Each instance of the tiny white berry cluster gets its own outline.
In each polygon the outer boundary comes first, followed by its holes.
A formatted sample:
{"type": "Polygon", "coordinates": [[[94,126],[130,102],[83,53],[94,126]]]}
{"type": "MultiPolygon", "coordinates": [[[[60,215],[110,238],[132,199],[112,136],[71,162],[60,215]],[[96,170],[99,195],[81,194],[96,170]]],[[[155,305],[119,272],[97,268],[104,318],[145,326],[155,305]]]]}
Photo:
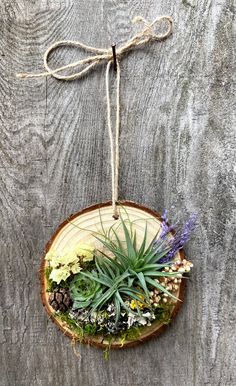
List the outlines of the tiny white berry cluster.
{"type": "MultiPolygon", "coordinates": [[[[181,284],[183,274],[189,272],[193,266],[192,262],[182,259],[184,260],[177,260],[172,263],[169,267],[165,267],[164,272],[172,273],[176,272],[176,276],[170,276],[162,277],[159,279],[155,279],[155,281],[163,286],[169,292],[175,296],[178,294],[180,284],[181,284]]],[[[160,302],[166,303],[171,300],[169,295],[156,288],[152,291],[150,291],[150,301],[153,306],[157,307],[160,302]]]]}

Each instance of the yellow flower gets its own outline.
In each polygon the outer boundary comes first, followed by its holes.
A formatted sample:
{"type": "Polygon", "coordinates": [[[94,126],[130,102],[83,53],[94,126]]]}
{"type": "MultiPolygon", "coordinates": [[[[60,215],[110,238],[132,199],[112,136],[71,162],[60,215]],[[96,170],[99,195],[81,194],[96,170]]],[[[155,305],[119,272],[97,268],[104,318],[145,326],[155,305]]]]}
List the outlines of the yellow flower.
{"type": "Polygon", "coordinates": [[[46,255],[45,258],[47,261],[51,261],[54,256],[55,258],[56,253],[57,252],[53,250],[49,250],[46,255]]]}
{"type": "Polygon", "coordinates": [[[95,249],[91,246],[87,244],[83,243],[78,243],[73,249],[75,253],[79,256],[83,256],[83,260],[85,261],[89,261],[93,260],[94,254],[93,255],[94,250],[95,249]]]}
{"type": "Polygon", "coordinates": [[[72,273],[75,274],[81,271],[82,269],[79,264],[80,263],[75,263],[77,264],[73,264],[73,265],[70,270],[71,270],[72,273]]]}
{"type": "Polygon", "coordinates": [[[137,308],[137,304],[139,307],[139,308],[143,308],[144,306],[144,304],[139,301],[132,300],[130,303],[130,308],[133,309],[133,310],[137,308]]]}
{"type": "Polygon", "coordinates": [[[52,269],[49,278],[54,281],[58,284],[63,280],[65,281],[71,274],[75,274],[81,271],[81,267],[79,263],[79,256],[83,256],[83,261],[89,261],[93,259],[93,254],[94,248],[89,245],[85,244],[77,244],[77,245],[60,253],[54,250],[50,250],[46,255],[45,258],[49,263],[49,265],[52,269]]]}
{"type": "Polygon", "coordinates": [[[58,284],[63,280],[66,280],[70,275],[70,274],[69,270],[64,268],[65,269],[59,268],[61,269],[53,269],[51,272],[49,277],[50,279],[58,284]]]}
{"type": "Polygon", "coordinates": [[[76,252],[74,250],[70,250],[72,251],[69,251],[63,255],[56,258],[56,260],[59,264],[68,265],[75,263],[79,260],[78,259],[76,252]]]}
{"type": "MultiPolygon", "coordinates": [[[[146,305],[142,302],[132,299],[130,303],[128,304],[130,304],[130,308],[134,310],[135,309],[137,309],[137,304],[140,309],[144,308],[145,306],[146,305]]],[[[139,295],[136,295],[141,299],[139,300],[144,301],[144,295],[143,297],[140,293],[139,295]]],[[[140,290],[142,290],[139,287],[137,288],[140,290]]]]}
{"type": "Polygon", "coordinates": [[[54,268],[58,267],[59,263],[58,259],[58,255],[56,251],[54,250],[49,251],[46,255],[45,258],[49,263],[50,265],[50,267],[54,268]]]}

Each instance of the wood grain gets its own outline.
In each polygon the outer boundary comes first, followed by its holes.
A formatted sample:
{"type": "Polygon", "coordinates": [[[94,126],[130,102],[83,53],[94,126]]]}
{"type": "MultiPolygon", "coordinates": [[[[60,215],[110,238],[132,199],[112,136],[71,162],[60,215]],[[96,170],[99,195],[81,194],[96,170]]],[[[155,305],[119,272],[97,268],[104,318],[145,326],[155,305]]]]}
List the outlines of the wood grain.
{"type": "MultiPolygon", "coordinates": [[[[1,127],[0,160],[1,241],[0,352],[1,386],[72,386],[76,385],[163,386],[195,385],[230,386],[235,384],[236,370],[236,346],[235,227],[235,181],[234,160],[235,138],[235,19],[236,9],[234,0],[114,1],[37,0],[29,2],[21,0],[1,0],[0,5],[0,123],[1,127]],[[61,39],[78,39],[98,47],[107,47],[114,41],[119,43],[132,36],[134,26],[130,23],[132,18],[140,14],[151,20],[158,15],[171,14],[175,23],[173,38],[128,54],[121,64],[121,151],[120,198],[135,201],[161,212],[164,207],[170,209],[170,217],[186,218],[190,212],[199,212],[199,226],[186,250],[195,267],[188,285],[186,300],[174,324],[160,337],[139,347],[112,353],[109,363],[102,360],[100,351],[95,348],[80,347],[81,359],[76,358],[67,339],[48,321],[40,301],[39,265],[44,246],[58,225],[71,214],[90,204],[110,199],[109,148],[106,123],[104,76],[105,65],[82,80],[69,83],[42,79],[23,81],[16,79],[15,72],[42,70],[41,56],[49,44],[61,39]]],[[[53,64],[65,63],[81,55],[76,50],[65,50],[52,57],[53,64]]]]}

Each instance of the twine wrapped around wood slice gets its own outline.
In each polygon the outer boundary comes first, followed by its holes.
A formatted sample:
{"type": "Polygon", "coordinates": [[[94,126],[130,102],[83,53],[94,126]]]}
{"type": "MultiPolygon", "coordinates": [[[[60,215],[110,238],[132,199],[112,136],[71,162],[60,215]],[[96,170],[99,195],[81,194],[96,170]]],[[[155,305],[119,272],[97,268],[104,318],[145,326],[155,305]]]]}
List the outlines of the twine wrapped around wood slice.
{"type": "MultiPolygon", "coordinates": [[[[119,338],[114,338],[111,344],[103,335],[90,336],[92,335],[84,335],[82,339],[74,333],[66,323],[62,321],[49,304],[49,294],[47,291],[47,280],[45,274],[45,269],[47,265],[45,258],[46,253],[55,249],[60,252],[78,243],[94,244],[95,240],[93,232],[99,230],[101,226],[101,220],[106,231],[116,221],[112,217],[112,202],[107,202],[88,207],[70,217],[60,225],[48,243],[42,260],[41,269],[41,296],[44,307],[51,318],[62,331],[66,335],[70,337],[72,341],[81,340],[81,342],[103,348],[109,347],[113,349],[119,349],[133,346],[150,339],[158,335],[166,329],[166,325],[159,321],[155,321],[149,326],[141,328],[139,337],[135,340],[127,340],[123,341],[119,338]]],[[[119,209],[120,213],[128,215],[130,220],[134,222],[137,235],[137,240],[142,239],[145,231],[145,224],[148,223],[148,236],[149,240],[153,239],[161,223],[161,219],[160,215],[150,209],[136,203],[128,201],[123,201],[119,203],[119,209]]],[[[185,281],[182,280],[177,296],[181,301],[173,301],[173,307],[171,311],[171,320],[176,315],[182,303],[184,295],[185,281]]],[[[180,251],[178,254],[179,259],[184,259],[184,252],[180,251]]]]}

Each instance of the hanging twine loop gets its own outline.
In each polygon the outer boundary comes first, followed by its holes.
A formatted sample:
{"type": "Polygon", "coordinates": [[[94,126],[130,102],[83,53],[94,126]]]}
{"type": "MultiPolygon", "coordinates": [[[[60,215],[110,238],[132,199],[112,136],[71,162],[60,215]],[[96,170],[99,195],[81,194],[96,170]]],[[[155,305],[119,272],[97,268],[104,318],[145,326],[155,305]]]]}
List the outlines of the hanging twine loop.
{"type": "MultiPolygon", "coordinates": [[[[74,80],[80,78],[93,68],[103,61],[108,61],[112,60],[112,49],[105,49],[97,48],[86,45],[79,41],[62,40],[54,43],[45,52],[43,59],[46,72],[38,73],[21,73],[17,74],[17,77],[22,78],[31,78],[51,76],[60,80],[74,80]],[[80,48],[95,55],[80,60],[55,69],[51,69],[48,64],[49,55],[58,48],[63,46],[72,46],[80,48]],[[59,73],[69,69],[77,68],[83,65],[88,65],[80,71],[70,75],[63,75],[59,73]]],[[[157,18],[151,23],[147,22],[142,16],[138,16],[133,19],[132,23],[140,23],[144,24],[144,29],[126,42],[116,51],[117,59],[120,60],[125,53],[135,48],[155,40],[160,41],[166,39],[171,35],[173,28],[173,19],[169,16],[162,16],[157,18]],[[159,26],[163,21],[168,26],[164,33],[156,34],[153,28],[159,26]]]]}
{"type": "Polygon", "coordinates": [[[79,41],[64,40],[56,42],[49,47],[46,51],[43,58],[45,72],[37,73],[20,73],[16,76],[23,79],[46,77],[50,76],[60,80],[72,80],[79,79],[102,62],[107,61],[106,78],[107,117],[110,144],[111,158],[112,186],[112,198],[113,216],[115,220],[119,218],[117,207],[118,199],[118,186],[119,164],[119,137],[120,115],[120,67],[119,62],[124,55],[133,49],[147,44],[153,41],[161,41],[166,39],[171,35],[173,28],[173,19],[169,16],[165,16],[157,17],[154,21],[150,23],[141,16],[138,16],[133,19],[132,23],[142,23],[145,27],[138,33],[116,50],[117,63],[116,80],[117,89],[116,96],[116,112],[115,141],[113,137],[111,119],[110,95],[109,86],[109,73],[113,57],[112,48],[106,49],[91,47],[79,41]],[[55,50],[63,46],[70,46],[77,47],[94,54],[84,59],[79,60],[54,69],[51,69],[48,63],[50,54],[55,50]],[[155,28],[160,26],[163,21],[167,27],[163,33],[155,33],[155,28]],[[77,69],[81,66],[86,66],[72,74],[64,74],[65,70],[77,69]]]}

